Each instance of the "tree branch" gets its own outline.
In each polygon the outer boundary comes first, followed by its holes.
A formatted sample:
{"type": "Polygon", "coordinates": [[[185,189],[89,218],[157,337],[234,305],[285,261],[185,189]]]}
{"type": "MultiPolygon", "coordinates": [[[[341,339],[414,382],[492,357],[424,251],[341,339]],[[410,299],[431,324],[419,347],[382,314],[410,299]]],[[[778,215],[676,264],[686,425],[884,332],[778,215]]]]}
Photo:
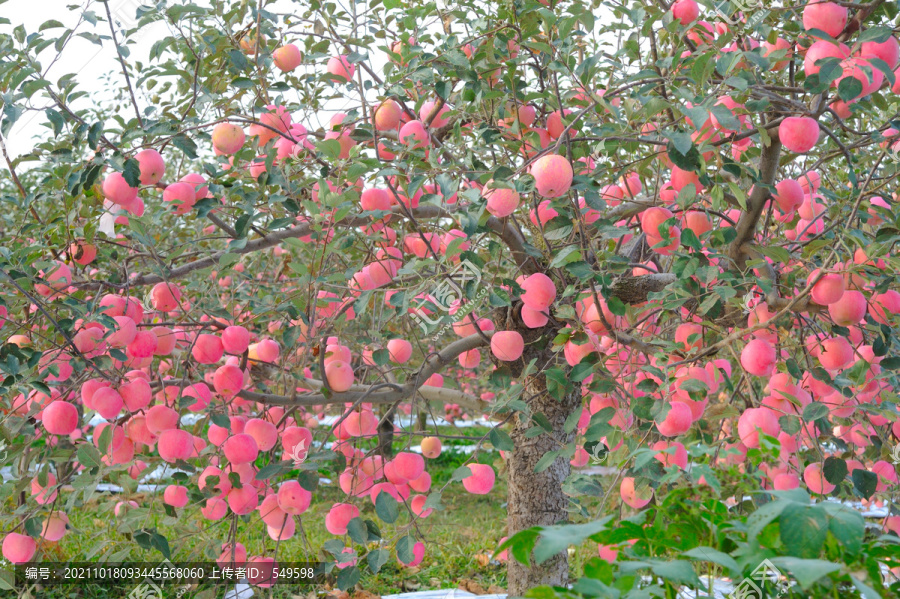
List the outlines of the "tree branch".
{"type": "Polygon", "coordinates": [[[773,186],[778,169],[781,143],[776,130],[771,136],[771,141],[769,145],[763,147],[759,162],[759,179],[753,188],[747,202],[747,210],[742,213],[735,228],[737,234],[729,249],[729,257],[734,265],[741,270],[744,270],[746,255],[742,250],[742,246],[754,237],[758,221],[770,196],[769,186],[773,186]]]}
{"type": "MultiPolygon", "coordinates": [[[[164,276],[155,274],[142,274],[129,281],[127,285],[116,285],[101,281],[89,280],[73,282],[73,286],[80,289],[95,290],[105,287],[131,287],[151,285],[168,280],[180,278],[200,269],[214,266],[224,253],[246,254],[270,248],[277,245],[286,239],[303,237],[315,232],[309,223],[304,223],[293,227],[277,231],[250,241],[243,248],[228,250],[220,250],[207,257],[187,263],[179,267],[171,269],[164,276]]],[[[441,216],[449,216],[448,212],[437,206],[424,206],[411,211],[417,218],[435,218],[441,216]]],[[[353,216],[328,225],[346,227],[363,226],[372,223],[371,217],[353,216]]],[[[395,207],[393,213],[400,216],[404,214],[400,207],[395,207]]],[[[216,222],[210,215],[210,221],[216,222]]],[[[227,224],[221,223],[230,229],[227,224]]]]}
{"type": "Polygon", "coordinates": [[[133,105],[138,122],[143,130],[144,125],[132,86],[130,77],[127,71],[127,67],[118,42],[108,1],[103,3],[105,7],[112,38],[122,69],[125,79],[128,91],[133,105]]]}
{"type": "MultiPolygon", "coordinates": [[[[462,353],[486,345],[485,337],[489,339],[493,332],[485,332],[484,336],[477,334],[455,341],[426,360],[415,376],[402,386],[391,384],[380,383],[378,387],[389,387],[388,391],[372,392],[373,385],[354,385],[347,392],[325,394],[317,393],[287,396],[275,394],[259,393],[245,390],[239,391],[238,396],[244,399],[271,405],[296,406],[310,406],[356,402],[361,400],[367,403],[381,404],[398,402],[412,397],[418,392],[424,399],[466,404],[482,409],[488,404],[480,403],[475,397],[456,390],[422,386],[432,376],[454,361],[462,353]]],[[[313,379],[304,379],[304,383],[316,389],[324,387],[324,381],[313,379]]]]}
{"type": "Polygon", "coordinates": [[[644,275],[619,277],[612,285],[612,294],[626,304],[636,304],[647,301],[649,293],[662,291],[666,287],[677,280],[676,274],[668,273],[652,273],[644,275]]]}

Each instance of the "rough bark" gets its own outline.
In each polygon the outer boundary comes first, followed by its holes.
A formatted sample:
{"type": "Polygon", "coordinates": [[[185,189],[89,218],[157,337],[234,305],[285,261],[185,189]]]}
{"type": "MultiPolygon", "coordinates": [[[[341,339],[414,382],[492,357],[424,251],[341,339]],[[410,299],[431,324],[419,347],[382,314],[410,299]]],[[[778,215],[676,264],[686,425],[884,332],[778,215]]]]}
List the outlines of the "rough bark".
{"type": "Polygon", "coordinates": [[[736,235],[729,248],[729,257],[737,269],[743,271],[745,267],[747,255],[744,249],[744,245],[752,240],[756,232],[758,222],[770,197],[769,187],[774,185],[778,169],[781,146],[781,142],[776,131],[771,131],[770,136],[770,144],[763,147],[759,160],[759,185],[754,186],[747,201],[747,210],[742,213],[735,227],[736,235]]]}
{"type": "Polygon", "coordinates": [[[388,459],[393,456],[393,452],[392,445],[394,438],[395,427],[393,423],[396,408],[396,404],[385,410],[382,407],[382,417],[378,427],[378,441],[376,449],[377,453],[388,459]]]}
{"type": "MultiPolygon", "coordinates": [[[[535,473],[535,465],[545,454],[573,441],[573,433],[564,433],[565,420],[579,404],[579,394],[571,394],[561,401],[547,395],[545,376],[539,375],[524,380],[526,396],[534,398],[528,402],[533,412],[543,413],[551,423],[554,432],[527,438],[524,432],[534,425],[527,417],[521,416],[516,420],[511,436],[515,446],[508,461],[508,531],[510,535],[530,527],[552,525],[568,519],[568,500],[561,487],[571,470],[568,459],[558,457],[550,467],[539,473],[535,473]]],[[[539,585],[565,586],[569,579],[568,554],[564,551],[542,564],[522,565],[510,557],[508,564],[508,595],[521,597],[527,590],[539,585]]]]}
{"type": "Polygon", "coordinates": [[[647,301],[648,294],[661,291],[678,279],[673,273],[653,273],[651,274],[636,276],[624,276],[617,279],[613,285],[613,295],[622,301],[627,304],[637,304],[647,301]]]}

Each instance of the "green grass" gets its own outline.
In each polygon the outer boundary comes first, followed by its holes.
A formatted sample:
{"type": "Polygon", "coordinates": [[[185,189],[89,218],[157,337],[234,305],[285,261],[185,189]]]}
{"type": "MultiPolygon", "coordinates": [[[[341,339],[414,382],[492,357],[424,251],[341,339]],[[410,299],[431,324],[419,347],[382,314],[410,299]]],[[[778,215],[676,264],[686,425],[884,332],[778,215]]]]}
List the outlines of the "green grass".
{"type": "MultiPolygon", "coordinates": [[[[453,472],[469,458],[460,452],[446,451],[427,466],[432,478],[432,491],[443,487],[442,502],[444,509],[416,522],[416,528],[409,528],[409,517],[401,505],[401,517],[392,526],[380,521],[369,500],[354,502],[362,508],[362,518],[375,522],[388,544],[407,533],[424,538],[426,553],[423,563],[414,569],[402,566],[393,555],[377,575],[366,574],[362,581],[365,590],[378,594],[456,587],[461,579],[470,579],[484,587],[505,586],[505,565],[485,562],[505,533],[505,481],[498,475],[496,490],[486,496],[469,495],[459,482],[449,482],[453,472]]],[[[256,512],[242,518],[225,518],[215,523],[206,522],[194,505],[178,510],[176,516],[166,515],[160,493],[138,498],[138,503],[151,509],[134,511],[130,517],[139,523],[135,528],[154,529],[167,540],[172,561],[213,561],[234,525],[236,539],[246,545],[249,555],[272,555],[275,548],[256,512]]],[[[71,531],[58,543],[47,545],[44,554],[44,561],[104,561],[161,562],[164,556],[157,550],[141,548],[113,513],[114,504],[131,496],[100,493],[87,503],[68,512],[71,531]]],[[[323,561],[330,558],[319,550],[325,542],[336,538],[325,530],[324,518],[333,503],[347,500],[339,488],[330,485],[317,488],[311,506],[297,523],[302,523],[294,537],[278,544],[278,562],[323,561]]],[[[112,599],[127,596],[134,584],[111,587],[88,585],[44,588],[32,596],[51,599],[75,598],[112,599]]],[[[280,599],[302,591],[285,586],[271,589],[271,597],[280,599]]],[[[479,461],[502,465],[496,451],[479,454],[479,461]]],[[[175,597],[175,586],[168,586],[164,598],[175,597]]],[[[463,428],[465,435],[480,436],[486,433],[463,428]]],[[[411,443],[398,437],[396,445],[398,449],[411,443]]],[[[68,498],[68,493],[62,492],[58,501],[63,505],[68,498]]],[[[306,595],[313,589],[307,586],[301,593],[306,595]]],[[[364,556],[360,563],[366,572],[364,556]]],[[[366,550],[357,545],[358,554],[366,550]]],[[[192,590],[186,597],[197,596],[192,590]]],[[[457,435],[461,429],[451,429],[457,435]]],[[[11,501],[6,507],[15,508],[11,501]]],[[[221,597],[220,589],[214,596],[221,597]]]]}

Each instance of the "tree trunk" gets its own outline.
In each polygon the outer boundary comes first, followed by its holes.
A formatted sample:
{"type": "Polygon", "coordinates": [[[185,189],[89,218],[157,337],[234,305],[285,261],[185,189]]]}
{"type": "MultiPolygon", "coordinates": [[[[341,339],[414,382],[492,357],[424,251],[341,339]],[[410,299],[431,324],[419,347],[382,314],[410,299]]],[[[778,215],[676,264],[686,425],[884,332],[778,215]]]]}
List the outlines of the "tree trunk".
{"type": "Polygon", "coordinates": [[[393,405],[387,410],[382,409],[382,417],[378,426],[378,443],[375,452],[388,459],[393,456],[393,450],[392,445],[394,438],[395,427],[393,423],[395,412],[395,406],[393,405]]]}
{"type": "Polygon", "coordinates": [[[417,412],[417,423],[416,432],[424,432],[427,428],[427,424],[428,412],[424,410],[417,412]]]}
{"type": "MultiPolygon", "coordinates": [[[[508,463],[508,532],[510,536],[524,529],[540,525],[552,525],[568,519],[568,499],[562,490],[562,484],[570,473],[570,461],[561,457],[540,473],[535,473],[535,465],[545,454],[573,441],[574,433],[564,433],[564,421],[580,404],[580,393],[572,393],[561,401],[546,393],[546,380],[543,374],[525,379],[524,398],[531,398],[528,402],[533,413],[543,413],[551,423],[554,432],[527,438],[524,432],[536,424],[520,413],[515,422],[511,437],[515,445],[508,463]]],[[[508,595],[521,597],[527,590],[539,585],[565,586],[569,581],[568,554],[564,551],[542,564],[525,566],[510,558],[508,562],[508,595]]]]}

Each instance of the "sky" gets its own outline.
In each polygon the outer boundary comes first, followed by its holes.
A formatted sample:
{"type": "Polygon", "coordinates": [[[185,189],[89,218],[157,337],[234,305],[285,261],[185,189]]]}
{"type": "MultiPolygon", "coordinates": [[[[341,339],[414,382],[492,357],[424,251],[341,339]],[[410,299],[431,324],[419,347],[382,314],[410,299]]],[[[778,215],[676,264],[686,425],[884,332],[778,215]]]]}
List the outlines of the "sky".
{"type": "MultiPolygon", "coordinates": [[[[108,76],[117,88],[124,86],[124,80],[113,44],[108,40],[101,46],[77,36],[69,40],[64,51],[54,63],[56,52],[51,44],[39,57],[46,78],[54,84],[63,75],[75,73],[82,90],[88,91],[92,95],[75,101],[70,106],[75,110],[84,109],[104,93],[110,93],[108,83],[101,80],[108,76]]],[[[10,24],[0,24],[0,33],[11,34],[17,25],[23,25],[28,34],[37,32],[43,23],[52,19],[61,22],[63,27],[46,29],[41,35],[51,39],[62,34],[66,29],[78,25],[78,31],[110,36],[104,3],[97,0],[0,0],[0,17],[10,20],[10,24]],[[82,13],[89,8],[102,19],[95,25],[82,21],[82,13]]],[[[46,134],[46,116],[41,112],[28,112],[19,119],[6,139],[6,145],[13,158],[26,154],[34,147],[37,138],[46,134]]],[[[150,49],[156,41],[172,33],[166,23],[160,21],[145,25],[131,40],[137,42],[129,45],[130,55],[127,59],[130,64],[139,61],[148,62],[150,49]]],[[[137,21],[136,12],[142,3],[150,4],[152,0],[109,0],[109,7],[121,39],[121,28],[133,28],[137,21]]],[[[305,122],[306,128],[315,129],[326,123],[331,114],[347,109],[355,99],[355,93],[342,101],[329,101],[324,112],[315,116],[319,122],[305,122]]],[[[290,12],[292,5],[309,0],[267,0],[266,8],[274,12],[290,12]]],[[[380,71],[386,58],[383,52],[369,52],[372,69],[380,71]]],[[[213,0],[191,0],[196,5],[209,6],[213,0]]],[[[145,101],[138,90],[138,104],[145,107],[145,101]]],[[[129,119],[133,114],[127,106],[128,113],[122,114],[129,119]]],[[[40,108],[50,107],[47,99],[44,104],[38,104],[40,108]]],[[[29,162],[19,166],[23,170],[28,169],[29,162]]],[[[433,24],[436,28],[439,22],[435,19],[433,24]]],[[[377,94],[376,89],[366,95],[377,94]]],[[[601,13],[609,12],[604,8],[601,13]]]]}
{"type": "MultiPolygon", "coordinates": [[[[45,78],[54,83],[62,76],[68,73],[77,73],[77,79],[81,82],[96,81],[112,71],[122,72],[111,43],[101,47],[83,38],[75,37],[68,44],[65,51],[56,63],[49,65],[56,53],[52,45],[39,56],[42,66],[46,71],[45,78]]],[[[11,34],[15,26],[23,24],[28,34],[36,32],[43,23],[51,19],[61,22],[66,29],[75,26],[87,4],[91,4],[94,12],[105,18],[104,4],[96,1],[60,0],[8,0],[0,5],[0,16],[11,21],[10,25],[0,25],[0,32],[11,34]]],[[[34,138],[44,132],[41,122],[46,120],[42,113],[27,113],[16,123],[7,139],[7,147],[13,158],[29,151],[34,144],[34,138]]],[[[165,24],[155,23],[146,28],[136,45],[132,46],[129,60],[146,59],[153,42],[167,32],[165,24]]],[[[137,7],[141,4],[140,0],[109,0],[110,12],[125,26],[133,26],[137,7]]],[[[109,28],[105,20],[92,27],[89,23],[83,23],[79,30],[108,35],[109,28]]],[[[43,32],[44,37],[53,38],[65,32],[64,28],[54,28],[43,32]]],[[[87,99],[83,99],[81,105],[77,102],[72,106],[76,109],[83,108],[87,99]]]]}
{"type": "MultiPolygon", "coordinates": [[[[82,89],[91,93],[95,102],[99,92],[106,92],[107,86],[100,78],[110,76],[117,87],[125,86],[122,71],[112,42],[108,39],[100,46],[84,38],[75,36],[67,44],[65,50],[55,63],[56,52],[52,45],[41,53],[39,60],[48,80],[55,84],[61,76],[75,72],[82,89]],[[89,82],[98,82],[94,87],[89,82]]],[[[77,31],[106,36],[110,34],[103,3],[96,0],[0,0],[0,17],[10,20],[10,24],[0,24],[0,32],[10,34],[17,25],[24,25],[27,34],[35,33],[45,21],[58,20],[64,27],[47,29],[41,34],[51,40],[78,24],[84,11],[90,9],[102,19],[95,25],[82,21],[77,31]]],[[[36,143],[36,138],[45,134],[47,130],[43,124],[47,119],[42,112],[29,112],[17,121],[6,140],[7,149],[13,158],[29,152],[36,143]]],[[[164,22],[155,22],[144,26],[130,39],[137,42],[129,45],[128,63],[139,61],[148,62],[149,52],[156,41],[172,33],[164,22]]],[[[149,4],[149,0],[109,0],[110,13],[118,24],[116,29],[121,43],[121,28],[133,28],[137,24],[136,11],[143,2],[149,4]]],[[[266,6],[267,10],[288,11],[293,0],[279,0],[266,6]]],[[[71,106],[76,111],[87,107],[91,101],[90,96],[74,101],[71,106]]],[[[209,6],[211,0],[193,0],[194,5],[209,6]]],[[[37,104],[42,108],[50,107],[49,101],[37,104]]],[[[332,112],[340,110],[341,106],[329,106],[332,112]]],[[[138,92],[138,102],[141,107],[145,105],[138,92]]],[[[29,166],[26,162],[21,167],[24,171],[29,166]]],[[[129,113],[122,116],[131,117],[130,106],[129,113]]]]}

